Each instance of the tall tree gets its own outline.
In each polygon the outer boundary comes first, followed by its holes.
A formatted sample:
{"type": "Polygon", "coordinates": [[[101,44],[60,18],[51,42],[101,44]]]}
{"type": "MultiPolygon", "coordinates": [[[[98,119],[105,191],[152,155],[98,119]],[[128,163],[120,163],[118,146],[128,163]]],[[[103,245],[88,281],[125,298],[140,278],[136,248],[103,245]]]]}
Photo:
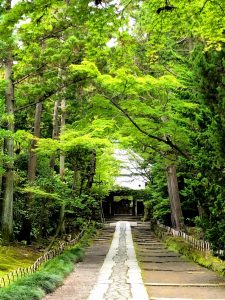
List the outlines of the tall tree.
{"type": "MultiPolygon", "coordinates": [[[[28,184],[31,185],[35,182],[36,177],[37,165],[37,154],[35,151],[37,140],[40,136],[41,112],[42,114],[42,103],[37,103],[36,105],[35,114],[34,127],[33,134],[33,138],[30,143],[29,153],[28,158],[28,184]]],[[[33,200],[33,195],[32,193],[28,193],[27,197],[26,206],[26,212],[24,215],[24,217],[22,225],[20,232],[20,240],[26,240],[28,245],[32,244],[31,243],[31,239],[32,221],[33,218],[32,213],[33,200]]]]}
{"type": "MultiPolygon", "coordinates": [[[[10,132],[11,136],[5,138],[4,145],[4,149],[5,153],[8,157],[8,161],[5,165],[4,184],[3,200],[2,211],[2,222],[1,220],[2,228],[2,232],[3,240],[6,242],[13,240],[13,204],[14,182],[14,161],[14,143],[13,139],[14,127],[14,90],[13,67],[13,46],[11,41],[10,43],[10,36],[13,31],[9,30],[8,42],[5,59],[4,58],[5,78],[7,82],[7,86],[5,96],[5,102],[6,112],[8,116],[7,125],[7,130],[10,132]]],[[[7,0],[5,3],[5,13],[7,14],[11,9],[11,0],[7,0]]]]}

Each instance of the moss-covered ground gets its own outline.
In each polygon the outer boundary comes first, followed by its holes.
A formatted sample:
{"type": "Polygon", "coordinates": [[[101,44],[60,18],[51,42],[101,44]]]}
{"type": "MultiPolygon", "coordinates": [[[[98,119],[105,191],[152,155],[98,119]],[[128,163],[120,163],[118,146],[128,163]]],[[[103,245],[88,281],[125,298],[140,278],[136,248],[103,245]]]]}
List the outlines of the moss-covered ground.
{"type": "Polygon", "coordinates": [[[169,236],[163,239],[169,249],[178,252],[188,258],[194,261],[200,265],[212,270],[222,276],[225,276],[225,261],[224,261],[219,258],[214,256],[211,252],[207,251],[202,251],[192,248],[189,243],[184,240],[181,238],[173,237],[169,236]]]}
{"type": "MultiPolygon", "coordinates": [[[[45,294],[49,293],[53,291],[59,286],[63,283],[64,279],[73,269],[75,263],[82,260],[84,256],[84,248],[92,242],[92,238],[96,232],[94,226],[87,230],[77,245],[67,250],[62,254],[42,265],[38,271],[32,274],[26,276],[18,280],[6,287],[0,289],[0,300],[39,300],[43,298],[45,294]]],[[[32,255],[28,258],[35,258],[32,255]]],[[[22,252],[22,254],[27,254],[26,252],[22,252]]]]}
{"type": "Polygon", "coordinates": [[[12,246],[0,246],[0,277],[1,277],[6,274],[17,269],[18,268],[24,268],[29,266],[32,265],[37,258],[42,255],[40,251],[35,249],[34,247],[24,246],[17,244],[16,244],[12,246]]]}

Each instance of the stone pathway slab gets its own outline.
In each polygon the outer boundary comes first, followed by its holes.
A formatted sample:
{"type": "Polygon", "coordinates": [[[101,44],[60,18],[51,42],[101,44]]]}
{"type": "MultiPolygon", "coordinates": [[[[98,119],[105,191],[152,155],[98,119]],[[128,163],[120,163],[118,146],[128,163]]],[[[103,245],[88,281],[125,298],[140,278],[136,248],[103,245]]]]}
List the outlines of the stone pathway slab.
{"type": "Polygon", "coordinates": [[[174,252],[173,256],[166,248],[152,233],[149,227],[148,239],[144,242],[139,243],[142,236],[142,229],[138,227],[133,229],[133,237],[138,246],[138,256],[143,272],[143,280],[151,300],[217,300],[215,299],[225,300],[225,278],[219,276],[214,272],[200,266],[195,263],[184,258],[179,254],[174,252]]]}
{"type": "Polygon", "coordinates": [[[116,223],[116,228],[111,246],[100,272],[97,283],[94,287],[88,299],[89,300],[149,300],[148,295],[142,281],[141,271],[138,265],[132,239],[130,223],[125,221],[120,221],[116,223]]]}
{"type": "Polygon", "coordinates": [[[87,300],[88,297],[97,279],[99,272],[109,248],[112,237],[114,232],[114,228],[104,228],[100,233],[100,235],[95,238],[95,242],[86,250],[85,257],[83,261],[75,265],[74,271],[65,279],[64,284],[51,294],[47,295],[43,300],[87,300]]]}

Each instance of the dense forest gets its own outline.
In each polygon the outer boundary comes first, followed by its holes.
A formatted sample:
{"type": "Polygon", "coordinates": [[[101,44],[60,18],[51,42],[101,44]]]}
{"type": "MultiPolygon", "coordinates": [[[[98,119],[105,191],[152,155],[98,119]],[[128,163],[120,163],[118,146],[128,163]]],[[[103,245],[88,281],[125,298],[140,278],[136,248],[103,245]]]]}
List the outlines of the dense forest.
{"type": "Polygon", "coordinates": [[[0,7],[0,181],[1,241],[6,244],[16,240],[29,244],[33,241],[73,230],[89,219],[99,217],[100,202],[114,187],[114,179],[118,172],[119,166],[113,155],[116,140],[124,149],[131,149],[144,158],[143,168],[150,165],[149,183],[145,191],[145,218],[152,218],[179,229],[194,226],[200,229],[203,237],[213,243],[214,248],[224,249],[225,245],[225,2],[217,0],[146,0],[142,1],[128,0],[94,0],[62,0],[23,0],[19,1],[1,0],[0,7]]]}

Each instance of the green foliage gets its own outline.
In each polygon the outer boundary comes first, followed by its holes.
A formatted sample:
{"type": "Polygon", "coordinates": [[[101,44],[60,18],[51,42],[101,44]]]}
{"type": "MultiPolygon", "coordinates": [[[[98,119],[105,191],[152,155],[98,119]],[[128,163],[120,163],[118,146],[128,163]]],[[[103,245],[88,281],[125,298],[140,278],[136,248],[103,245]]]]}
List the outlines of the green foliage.
{"type": "MultiPolygon", "coordinates": [[[[225,247],[224,226],[224,140],[225,136],[224,47],[224,3],[213,1],[196,0],[189,3],[179,0],[171,4],[171,10],[166,10],[164,1],[158,1],[119,3],[110,1],[99,7],[87,0],[64,2],[36,0],[32,2],[20,1],[10,9],[6,9],[4,2],[0,6],[0,76],[0,148],[3,150],[3,139],[14,138],[15,157],[8,158],[7,151],[0,151],[0,177],[4,172],[4,165],[15,162],[15,207],[14,212],[16,237],[21,229],[21,216],[30,216],[33,221],[32,235],[36,237],[46,223],[46,235],[54,232],[61,205],[66,205],[66,219],[73,223],[78,218],[88,218],[98,210],[99,201],[113,189],[115,177],[118,173],[119,166],[113,157],[113,142],[119,140],[125,148],[131,148],[145,158],[145,165],[152,165],[151,178],[145,203],[150,216],[169,223],[170,215],[165,169],[172,163],[178,168],[178,179],[185,220],[191,224],[195,222],[204,229],[205,235],[217,247],[225,247]],[[5,114],[5,91],[8,83],[4,80],[4,64],[9,54],[14,57],[13,76],[15,91],[15,115],[5,114]],[[55,101],[66,100],[66,124],[64,132],[52,138],[52,117],[55,101]],[[34,184],[28,184],[27,171],[31,144],[35,145],[34,153],[37,157],[36,180],[34,184]],[[37,102],[43,103],[41,122],[41,138],[34,138],[32,133],[35,119],[34,107],[37,102]],[[65,155],[66,160],[64,174],[60,177],[60,153],[65,155]],[[8,131],[6,125],[10,122],[15,124],[15,135],[8,131]],[[30,196],[33,200],[33,209],[27,209],[27,200],[30,196]]],[[[58,108],[58,130],[62,110],[58,108]]]]}
{"type": "Polygon", "coordinates": [[[166,170],[161,166],[159,164],[155,163],[151,168],[151,184],[147,190],[148,190],[149,194],[149,199],[145,201],[145,205],[150,215],[148,216],[152,219],[158,220],[164,223],[170,224],[170,203],[168,198],[167,187],[166,179],[165,174],[166,170]]]}
{"type": "Polygon", "coordinates": [[[72,271],[74,266],[74,262],[81,260],[83,256],[83,252],[78,248],[74,249],[66,252],[58,257],[47,263],[45,267],[41,270],[33,274],[19,280],[8,287],[0,290],[1,299],[22,299],[26,300],[35,299],[41,299],[47,293],[53,292],[63,281],[64,277],[72,271]]]}

